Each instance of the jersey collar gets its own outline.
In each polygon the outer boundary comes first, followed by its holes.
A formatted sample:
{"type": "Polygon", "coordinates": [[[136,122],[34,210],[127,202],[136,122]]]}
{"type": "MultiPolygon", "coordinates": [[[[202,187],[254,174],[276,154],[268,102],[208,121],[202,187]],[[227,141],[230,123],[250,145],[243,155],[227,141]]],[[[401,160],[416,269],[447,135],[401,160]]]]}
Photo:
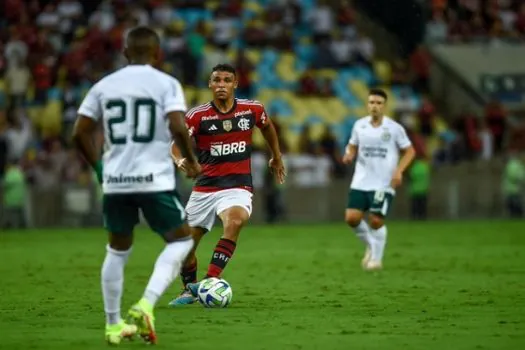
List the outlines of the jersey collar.
{"type": "Polygon", "coordinates": [[[218,113],[223,115],[227,115],[230,114],[236,109],[237,105],[237,100],[235,97],[234,102],[230,110],[226,112],[225,113],[220,111],[214,103],[212,100],[210,103],[211,105],[214,110],[218,113]]]}
{"type": "Polygon", "coordinates": [[[368,121],[370,125],[374,128],[379,128],[384,126],[385,124],[385,116],[382,117],[381,124],[380,124],[376,126],[375,127],[372,123],[373,121],[372,116],[369,116],[369,121],[368,121]]]}

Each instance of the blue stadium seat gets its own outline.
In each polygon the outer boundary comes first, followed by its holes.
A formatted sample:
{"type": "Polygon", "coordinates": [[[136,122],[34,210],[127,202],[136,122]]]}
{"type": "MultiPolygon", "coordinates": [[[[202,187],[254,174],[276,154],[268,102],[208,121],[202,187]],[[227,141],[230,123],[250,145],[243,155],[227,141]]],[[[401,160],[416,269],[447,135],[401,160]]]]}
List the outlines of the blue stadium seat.
{"type": "Polygon", "coordinates": [[[262,54],[262,61],[268,63],[266,64],[275,65],[279,58],[279,55],[277,51],[270,49],[265,49],[262,54]]]}
{"type": "Polygon", "coordinates": [[[376,79],[373,73],[369,68],[361,66],[357,66],[359,67],[355,67],[355,72],[356,76],[359,80],[363,80],[368,86],[374,85],[376,81],[376,79]]]}
{"type": "Polygon", "coordinates": [[[268,112],[272,115],[276,115],[280,118],[287,118],[293,116],[293,112],[291,106],[284,100],[280,98],[276,98],[271,101],[267,104],[267,108],[268,112]]]}

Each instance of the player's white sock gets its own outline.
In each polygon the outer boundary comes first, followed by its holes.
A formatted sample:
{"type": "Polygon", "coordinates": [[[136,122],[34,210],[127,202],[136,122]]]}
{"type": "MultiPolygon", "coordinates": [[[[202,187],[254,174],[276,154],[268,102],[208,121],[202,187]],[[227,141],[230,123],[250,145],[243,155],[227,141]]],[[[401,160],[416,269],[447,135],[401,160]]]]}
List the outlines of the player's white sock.
{"type": "Polygon", "coordinates": [[[115,324],[119,323],[121,319],[120,310],[124,278],[124,268],[127,262],[131,249],[124,251],[119,251],[112,249],[109,245],[106,247],[107,253],[101,271],[101,281],[104,304],[104,308],[106,315],[106,322],[109,324],[115,324]]]}
{"type": "Polygon", "coordinates": [[[173,242],[168,244],[158,258],[155,264],[154,270],[144,293],[144,298],[150,302],[154,306],[160,297],[173,281],[180,272],[183,263],[192,248],[194,243],[192,237],[184,240],[173,242]]]}
{"type": "Polygon", "coordinates": [[[354,229],[356,235],[365,245],[369,246],[370,244],[370,230],[371,230],[369,226],[365,220],[361,220],[360,222],[354,229]]]}
{"type": "Polygon", "coordinates": [[[387,237],[387,229],[385,225],[376,230],[370,230],[371,246],[371,260],[374,261],[381,262],[383,258],[387,237]]]}

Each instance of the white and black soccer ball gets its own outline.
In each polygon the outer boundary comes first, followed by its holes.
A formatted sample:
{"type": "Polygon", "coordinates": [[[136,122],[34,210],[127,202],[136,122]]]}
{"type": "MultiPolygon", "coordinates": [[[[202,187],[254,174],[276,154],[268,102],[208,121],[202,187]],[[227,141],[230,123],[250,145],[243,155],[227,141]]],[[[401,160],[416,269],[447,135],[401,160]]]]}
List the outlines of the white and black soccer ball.
{"type": "Polygon", "coordinates": [[[228,306],[231,302],[233,294],[232,289],[228,282],[223,279],[213,277],[205,279],[201,282],[198,288],[198,299],[200,303],[204,306],[208,308],[223,308],[228,306]]]}

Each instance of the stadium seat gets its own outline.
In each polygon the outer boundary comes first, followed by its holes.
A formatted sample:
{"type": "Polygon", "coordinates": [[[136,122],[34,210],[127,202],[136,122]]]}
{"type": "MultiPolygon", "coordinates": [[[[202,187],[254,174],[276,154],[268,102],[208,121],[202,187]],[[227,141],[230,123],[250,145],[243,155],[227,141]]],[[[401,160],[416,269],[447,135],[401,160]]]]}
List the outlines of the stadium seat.
{"type": "Polygon", "coordinates": [[[348,83],[349,90],[361,101],[366,101],[368,94],[368,89],[369,91],[367,84],[362,80],[349,80],[348,83]]]}
{"type": "Polygon", "coordinates": [[[61,101],[54,99],[55,100],[50,100],[42,110],[42,115],[40,119],[40,125],[43,138],[53,137],[59,135],[62,130],[62,113],[63,105],[61,101]]]}
{"type": "Polygon", "coordinates": [[[261,51],[257,49],[246,49],[245,52],[245,54],[252,64],[255,65],[259,64],[259,63],[261,59],[261,51]]]}
{"type": "Polygon", "coordinates": [[[392,75],[391,65],[386,61],[380,60],[376,60],[374,63],[374,72],[377,79],[380,84],[386,84],[384,85],[390,84],[392,75]]]}
{"type": "Polygon", "coordinates": [[[197,104],[204,104],[210,102],[212,99],[213,101],[213,95],[211,91],[207,88],[201,88],[196,91],[194,99],[195,98],[197,102],[197,104]]]}

